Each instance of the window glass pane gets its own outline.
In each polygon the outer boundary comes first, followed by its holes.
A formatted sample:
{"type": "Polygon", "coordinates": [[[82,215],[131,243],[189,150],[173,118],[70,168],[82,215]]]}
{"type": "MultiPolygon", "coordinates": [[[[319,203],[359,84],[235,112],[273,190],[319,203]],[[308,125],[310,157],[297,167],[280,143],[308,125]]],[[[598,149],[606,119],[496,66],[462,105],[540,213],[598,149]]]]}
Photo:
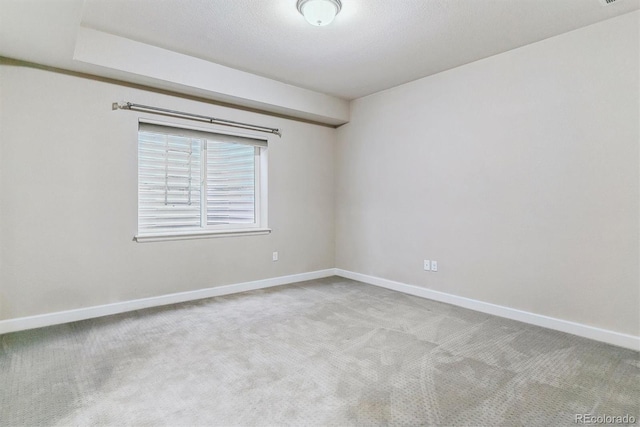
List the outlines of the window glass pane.
{"type": "Polygon", "coordinates": [[[257,148],[252,146],[223,142],[207,141],[207,196],[207,225],[238,224],[252,224],[256,222],[255,207],[255,157],[257,148]]]}
{"type": "Polygon", "coordinates": [[[202,140],[187,137],[140,131],[138,137],[138,227],[140,233],[155,233],[165,231],[174,231],[199,229],[201,225],[201,162],[202,140]]]}

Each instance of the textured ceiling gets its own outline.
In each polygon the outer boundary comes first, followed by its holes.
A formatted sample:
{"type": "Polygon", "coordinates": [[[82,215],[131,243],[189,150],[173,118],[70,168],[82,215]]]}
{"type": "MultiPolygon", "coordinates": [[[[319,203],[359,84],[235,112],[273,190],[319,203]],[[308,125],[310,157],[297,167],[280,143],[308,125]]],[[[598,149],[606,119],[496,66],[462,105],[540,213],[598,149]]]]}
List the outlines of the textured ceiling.
{"type": "Polygon", "coordinates": [[[302,87],[348,99],[356,98],[531,43],[640,8],[640,0],[619,0],[608,6],[603,6],[600,0],[343,0],[343,9],[332,25],[325,27],[311,27],[298,13],[292,0],[86,0],[82,18],[82,25],[193,56],[302,87]]]}
{"type": "MultiPolygon", "coordinates": [[[[343,0],[343,10],[330,26],[313,28],[295,9],[296,0],[0,0],[0,56],[78,71],[111,76],[106,69],[74,61],[73,56],[80,25],[192,56],[294,85],[348,99],[356,98],[639,9],[640,0],[618,0],[604,7],[601,0],[343,0]]],[[[117,74],[118,78],[135,80],[135,76],[117,74]]]]}

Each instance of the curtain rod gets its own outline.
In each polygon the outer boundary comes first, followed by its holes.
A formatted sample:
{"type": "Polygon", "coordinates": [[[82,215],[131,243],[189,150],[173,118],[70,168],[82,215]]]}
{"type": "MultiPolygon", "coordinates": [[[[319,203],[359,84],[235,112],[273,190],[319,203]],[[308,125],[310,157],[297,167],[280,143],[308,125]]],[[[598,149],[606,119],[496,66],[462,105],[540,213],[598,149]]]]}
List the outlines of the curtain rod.
{"type": "Polygon", "coordinates": [[[112,105],[112,110],[118,110],[118,109],[135,111],[148,112],[193,120],[234,127],[244,129],[269,133],[277,135],[281,138],[282,134],[280,129],[276,128],[272,128],[245,123],[221,119],[173,110],[137,104],[127,102],[121,105],[115,101],[112,105]]]}

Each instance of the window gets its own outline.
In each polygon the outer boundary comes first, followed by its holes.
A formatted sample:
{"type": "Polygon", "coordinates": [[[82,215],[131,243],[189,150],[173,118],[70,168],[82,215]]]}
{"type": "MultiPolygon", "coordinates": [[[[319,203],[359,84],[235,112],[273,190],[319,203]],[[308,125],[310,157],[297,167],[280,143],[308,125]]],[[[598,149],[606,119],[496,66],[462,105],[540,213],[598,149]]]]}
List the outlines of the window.
{"type": "Polygon", "coordinates": [[[141,241],[251,233],[267,233],[266,224],[266,159],[267,141],[256,136],[234,135],[141,122],[138,131],[138,233],[136,240],[141,241]]]}

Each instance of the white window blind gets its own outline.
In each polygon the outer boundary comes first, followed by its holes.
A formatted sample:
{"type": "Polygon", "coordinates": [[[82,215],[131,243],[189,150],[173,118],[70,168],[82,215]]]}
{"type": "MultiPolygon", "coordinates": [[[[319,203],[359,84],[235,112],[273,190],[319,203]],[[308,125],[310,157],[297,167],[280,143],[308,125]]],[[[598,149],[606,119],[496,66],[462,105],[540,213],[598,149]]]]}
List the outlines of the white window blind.
{"type": "Polygon", "coordinates": [[[206,207],[207,215],[207,225],[230,224],[255,224],[255,181],[256,147],[245,145],[223,142],[207,141],[207,177],[206,181],[207,203],[206,207]]]}
{"type": "Polygon", "coordinates": [[[203,140],[144,131],[140,131],[138,140],[139,182],[139,231],[155,232],[196,229],[201,227],[201,162],[203,140]]]}
{"type": "Polygon", "coordinates": [[[213,230],[243,229],[260,226],[260,151],[266,147],[266,141],[234,135],[220,134],[140,122],[138,136],[138,235],[174,234],[213,230]]]}

